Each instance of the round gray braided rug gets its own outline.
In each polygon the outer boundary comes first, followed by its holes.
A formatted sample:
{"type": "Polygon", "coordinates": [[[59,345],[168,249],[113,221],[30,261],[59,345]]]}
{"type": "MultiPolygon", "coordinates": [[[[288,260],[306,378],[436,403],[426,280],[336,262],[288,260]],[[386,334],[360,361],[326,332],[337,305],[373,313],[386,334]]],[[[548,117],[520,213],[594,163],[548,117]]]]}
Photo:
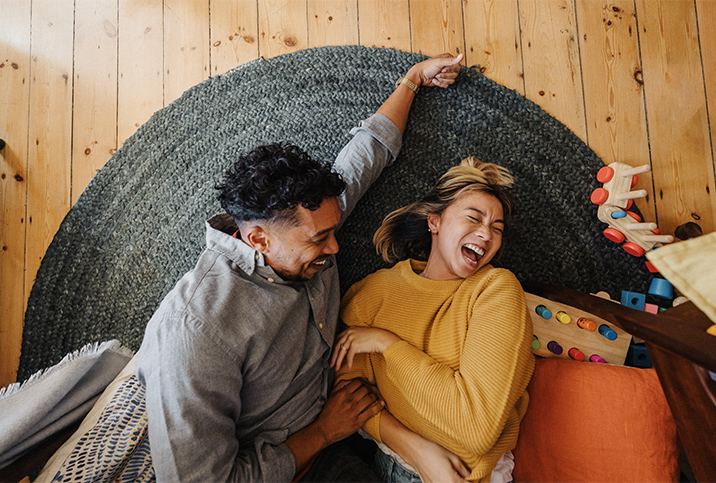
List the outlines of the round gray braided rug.
{"type": "MultiPolygon", "coordinates": [[[[332,161],[349,138],[348,130],[375,111],[392,91],[395,80],[425,56],[388,49],[345,46],[323,47],[247,64],[190,88],[181,98],[158,112],[128,140],[97,175],[67,215],[44,258],[31,293],[26,314],[18,381],[58,361],[67,353],[87,343],[115,338],[135,351],[142,342],[144,327],[163,297],[193,265],[204,247],[204,220],[220,210],[214,187],[229,164],[242,152],[264,143],[288,140],[309,152],[317,160],[332,161]]],[[[486,78],[474,69],[463,68],[456,84],[448,89],[423,88],[413,105],[402,152],[362,200],[338,236],[341,250],[338,256],[343,290],[370,272],[385,266],[373,250],[371,236],[387,213],[420,197],[446,170],[468,155],[509,167],[518,182],[513,191],[517,206],[513,236],[506,240],[506,248],[500,264],[512,270],[521,281],[540,281],[591,292],[605,290],[617,297],[622,289],[645,292],[650,278],[642,260],[631,257],[601,235],[602,226],[588,197],[599,184],[594,177],[603,162],[573,133],[526,98],[486,78]]]]}

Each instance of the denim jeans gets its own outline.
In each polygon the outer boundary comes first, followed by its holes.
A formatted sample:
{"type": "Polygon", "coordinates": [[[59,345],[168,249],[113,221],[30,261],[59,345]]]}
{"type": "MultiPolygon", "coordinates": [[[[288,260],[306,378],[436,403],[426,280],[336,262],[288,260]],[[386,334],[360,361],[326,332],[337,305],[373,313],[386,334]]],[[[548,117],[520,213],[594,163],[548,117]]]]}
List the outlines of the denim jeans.
{"type": "MultiPolygon", "coordinates": [[[[380,450],[377,449],[373,466],[373,471],[386,483],[418,483],[422,481],[419,476],[403,467],[392,457],[380,450]]],[[[491,482],[503,483],[512,481],[512,470],[514,466],[514,458],[512,452],[508,450],[499,460],[496,467],[491,476],[491,482]]]]}
{"type": "Polygon", "coordinates": [[[373,466],[373,471],[386,483],[420,483],[421,481],[420,477],[403,467],[392,457],[380,450],[377,449],[373,466]]]}

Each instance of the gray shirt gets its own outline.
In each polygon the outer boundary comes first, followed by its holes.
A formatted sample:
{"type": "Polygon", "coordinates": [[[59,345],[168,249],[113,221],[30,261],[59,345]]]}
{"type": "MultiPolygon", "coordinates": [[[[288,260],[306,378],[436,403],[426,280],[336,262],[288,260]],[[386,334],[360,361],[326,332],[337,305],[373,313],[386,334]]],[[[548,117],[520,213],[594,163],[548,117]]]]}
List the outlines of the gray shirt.
{"type": "MultiPolygon", "coordinates": [[[[195,268],[184,276],[166,297],[148,324],[143,342],[136,359],[136,375],[146,387],[150,442],[154,467],[158,481],[291,481],[295,471],[295,458],[285,442],[288,436],[312,422],[320,412],[331,388],[332,374],[328,367],[337,324],[340,294],[335,256],[331,256],[323,269],[307,282],[284,281],[265,263],[262,255],[232,235],[238,228],[228,214],[220,214],[207,221],[206,247],[195,268]]],[[[375,114],[351,131],[353,137],[337,157],[334,166],[344,177],[347,187],[339,202],[343,222],[358,200],[397,154],[402,142],[400,131],[386,116],[375,114]]]]}

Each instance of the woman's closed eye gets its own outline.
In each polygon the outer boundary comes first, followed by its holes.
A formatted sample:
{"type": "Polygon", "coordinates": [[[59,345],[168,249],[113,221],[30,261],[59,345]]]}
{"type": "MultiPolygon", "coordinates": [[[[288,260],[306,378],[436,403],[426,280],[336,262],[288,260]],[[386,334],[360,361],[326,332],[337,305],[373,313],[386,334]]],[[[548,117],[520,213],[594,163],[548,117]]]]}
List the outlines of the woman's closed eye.
{"type": "MultiPolygon", "coordinates": [[[[489,227],[491,231],[495,232],[501,235],[503,234],[504,230],[503,225],[502,227],[502,222],[497,222],[495,223],[494,223],[489,227]]],[[[468,215],[468,218],[475,224],[479,225],[483,225],[484,224],[482,219],[480,218],[468,215]]]]}
{"type": "Polygon", "coordinates": [[[482,225],[482,219],[471,216],[468,215],[468,218],[474,223],[482,225]]]}

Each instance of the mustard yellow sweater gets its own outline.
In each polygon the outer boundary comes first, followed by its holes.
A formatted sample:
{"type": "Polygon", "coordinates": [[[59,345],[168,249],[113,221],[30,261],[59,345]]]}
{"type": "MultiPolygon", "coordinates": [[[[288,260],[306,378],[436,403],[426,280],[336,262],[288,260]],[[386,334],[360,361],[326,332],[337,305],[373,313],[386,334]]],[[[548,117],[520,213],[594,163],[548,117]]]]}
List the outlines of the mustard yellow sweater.
{"type": "MultiPolygon", "coordinates": [[[[531,350],[532,328],[522,288],[512,272],[487,265],[467,280],[435,281],[418,276],[425,266],[424,262],[407,260],[370,275],[350,288],[341,302],[341,319],[349,326],[367,326],[389,330],[403,340],[393,344],[382,354],[358,354],[350,372],[344,364],[335,381],[361,377],[376,386],[390,413],[411,430],[457,454],[471,470],[470,480],[489,481],[491,473],[502,454],[515,447],[520,423],[528,404],[527,386],[534,368],[534,359],[531,350]]],[[[363,429],[381,443],[379,414],[364,424],[363,429]]]]}

